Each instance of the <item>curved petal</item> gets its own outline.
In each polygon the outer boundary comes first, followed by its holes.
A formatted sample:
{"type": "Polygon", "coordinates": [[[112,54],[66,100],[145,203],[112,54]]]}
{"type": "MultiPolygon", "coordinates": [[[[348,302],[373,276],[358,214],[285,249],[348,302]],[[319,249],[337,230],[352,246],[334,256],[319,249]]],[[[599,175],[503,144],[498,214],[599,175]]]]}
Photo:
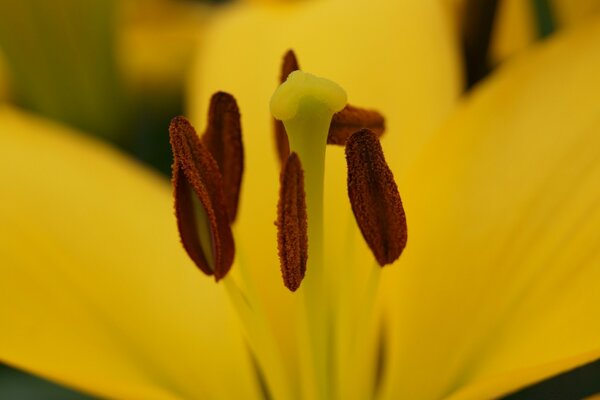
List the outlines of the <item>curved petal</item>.
{"type": "Polygon", "coordinates": [[[509,63],[473,94],[443,129],[407,179],[403,188],[410,236],[402,268],[390,271],[393,292],[395,320],[392,364],[388,372],[388,398],[492,398],[597,358],[600,354],[600,318],[600,256],[600,100],[600,21],[597,17],[589,23],[556,36],[514,62],[509,63]]]}
{"type": "Polygon", "coordinates": [[[6,107],[0,109],[0,173],[3,191],[0,224],[0,360],[70,386],[105,397],[143,399],[188,399],[252,397],[256,394],[244,343],[227,301],[218,286],[203,277],[187,259],[179,243],[173,215],[171,191],[167,183],[104,145],[6,107]],[[235,385],[229,384],[235,370],[235,385]]]}

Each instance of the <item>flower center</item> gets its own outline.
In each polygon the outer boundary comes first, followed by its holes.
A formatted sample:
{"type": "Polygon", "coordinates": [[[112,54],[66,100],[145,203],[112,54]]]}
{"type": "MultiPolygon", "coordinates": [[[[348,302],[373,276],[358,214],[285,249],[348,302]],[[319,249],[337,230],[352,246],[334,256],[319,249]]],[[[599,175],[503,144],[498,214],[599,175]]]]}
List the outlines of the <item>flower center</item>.
{"type": "Polygon", "coordinates": [[[344,393],[335,381],[370,381],[357,376],[356,362],[374,363],[374,348],[385,348],[384,344],[360,347],[363,341],[382,342],[380,333],[369,339],[378,279],[377,268],[370,266],[370,278],[361,281],[356,271],[344,270],[343,275],[332,280],[325,263],[324,232],[324,185],[326,144],[346,146],[348,195],[357,224],[377,263],[381,266],[394,262],[400,255],[406,243],[406,222],[399,194],[378,139],[384,131],[384,119],[379,113],[348,106],[346,92],[334,82],[300,71],[294,53],[287,52],[282,71],[282,83],[273,94],[270,105],[273,116],[278,120],[275,125],[278,152],[282,163],[277,221],[279,258],[284,285],[298,296],[298,309],[289,311],[296,316],[298,346],[299,378],[291,378],[277,343],[276,336],[249,272],[239,263],[241,285],[226,276],[233,262],[235,249],[231,227],[235,220],[242,177],[244,159],[238,108],[232,95],[216,93],[212,98],[206,130],[201,139],[184,117],[176,117],[169,128],[174,155],[173,176],[176,215],[182,243],[189,256],[203,272],[223,281],[243,324],[251,353],[268,394],[277,399],[298,398],[293,389],[299,380],[303,398],[319,399],[344,398],[344,393]],[[357,287],[361,300],[355,301],[357,287]]]}

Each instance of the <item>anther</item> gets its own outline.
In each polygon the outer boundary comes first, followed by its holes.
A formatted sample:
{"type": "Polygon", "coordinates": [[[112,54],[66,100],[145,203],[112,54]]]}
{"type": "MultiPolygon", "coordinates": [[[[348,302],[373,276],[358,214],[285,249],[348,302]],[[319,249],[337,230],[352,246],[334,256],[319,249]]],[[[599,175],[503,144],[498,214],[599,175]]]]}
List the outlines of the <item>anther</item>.
{"type": "Polygon", "coordinates": [[[380,266],[393,263],[401,254],[407,242],[407,228],[405,214],[397,187],[392,173],[385,160],[381,146],[375,134],[367,129],[363,129],[351,135],[346,144],[346,156],[348,171],[348,193],[354,215],[364,238],[380,266]]]}
{"type": "Polygon", "coordinates": [[[222,178],[217,164],[208,149],[200,140],[191,124],[183,117],[177,117],[172,120],[169,128],[170,140],[174,158],[172,169],[172,182],[174,190],[176,218],[182,244],[188,254],[202,272],[214,276],[217,281],[225,276],[232,264],[235,250],[223,189],[222,178]]]}
{"type": "Polygon", "coordinates": [[[202,137],[202,141],[206,146],[217,163],[222,177],[223,189],[230,222],[235,220],[237,213],[244,163],[244,155],[239,110],[235,99],[232,95],[222,92],[217,92],[212,96],[209,109],[208,122],[205,132],[202,137]]]}
{"type": "Polygon", "coordinates": [[[327,143],[337,145],[345,145],[349,137],[355,132],[365,128],[370,130],[379,138],[384,133],[385,127],[385,119],[379,112],[372,110],[367,110],[350,105],[346,105],[344,109],[334,114],[330,126],[327,143]]]}
{"type": "Polygon", "coordinates": [[[277,222],[278,232],[278,250],[282,275],[285,286],[293,292],[297,290],[301,283],[305,274],[308,255],[308,244],[307,221],[306,203],[304,187],[304,175],[300,160],[296,153],[292,153],[286,161],[281,172],[277,222]]]}

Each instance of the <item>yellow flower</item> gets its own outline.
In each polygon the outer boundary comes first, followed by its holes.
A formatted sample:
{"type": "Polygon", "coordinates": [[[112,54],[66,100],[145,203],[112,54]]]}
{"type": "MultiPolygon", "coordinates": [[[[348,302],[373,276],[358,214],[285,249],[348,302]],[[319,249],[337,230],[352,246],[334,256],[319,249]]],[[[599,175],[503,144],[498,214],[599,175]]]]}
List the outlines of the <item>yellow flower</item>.
{"type": "MultiPolygon", "coordinates": [[[[374,0],[370,14],[335,1],[286,6],[297,11],[258,9],[226,17],[209,38],[195,98],[204,103],[215,88],[235,93],[242,113],[247,159],[240,213],[236,227],[237,260],[224,284],[233,295],[244,270],[259,290],[249,297],[265,306],[265,313],[240,325],[221,285],[198,274],[178,244],[169,186],[163,181],[107,147],[5,106],[0,109],[0,172],[5,193],[0,210],[0,360],[97,395],[115,398],[166,399],[261,398],[257,364],[270,389],[294,398],[318,393],[318,376],[304,358],[311,347],[297,347],[297,340],[313,340],[301,328],[302,299],[311,292],[289,294],[279,279],[274,226],[279,168],[272,145],[268,98],[276,84],[278,59],[289,46],[297,50],[304,69],[334,79],[347,89],[351,103],[378,108],[387,116],[388,127],[382,142],[405,202],[411,238],[399,262],[380,271],[355,228],[345,196],[343,155],[339,148],[328,149],[325,204],[326,274],[339,308],[331,333],[335,372],[328,372],[327,387],[341,398],[479,399],[496,397],[600,358],[597,314],[600,309],[599,278],[600,176],[600,104],[595,96],[600,90],[600,25],[597,19],[554,38],[504,67],[465,100],[442,127],[438,126],[451,109],[458,92],[458,67],[441,14],[433,2],[397,2],[392,5],[374,0]],[[375,301],[368,278],[381,278],[380,296],[371,313],[369,303],[375,301]],[[264,347],[267,357],[252,360],[248,350],[264,347]],[[268,326],[270,337],[247,328],[268,326]],[[286,34],[271,36],[281,26],[286,34]]],[[[195,113],[203,114],[207,108],[193,103],[195,113]]]]}

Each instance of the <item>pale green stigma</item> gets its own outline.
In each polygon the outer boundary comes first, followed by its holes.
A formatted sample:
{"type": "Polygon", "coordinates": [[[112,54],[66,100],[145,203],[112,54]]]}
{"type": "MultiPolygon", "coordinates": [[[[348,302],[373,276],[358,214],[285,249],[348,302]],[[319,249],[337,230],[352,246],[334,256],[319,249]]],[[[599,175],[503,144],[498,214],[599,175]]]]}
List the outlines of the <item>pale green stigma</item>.
{"type": "Polygon", "coordinates": [[[271,99],[270,106],[272,115],[279,120],[285,121],[294,118],[303,103],[321,103],[332,115],[337,112],[343,109],[347,102],[347,96],[345,90],[333,81],[298,70],[291,73],[285,82],[277,88],[271,99]]]}

